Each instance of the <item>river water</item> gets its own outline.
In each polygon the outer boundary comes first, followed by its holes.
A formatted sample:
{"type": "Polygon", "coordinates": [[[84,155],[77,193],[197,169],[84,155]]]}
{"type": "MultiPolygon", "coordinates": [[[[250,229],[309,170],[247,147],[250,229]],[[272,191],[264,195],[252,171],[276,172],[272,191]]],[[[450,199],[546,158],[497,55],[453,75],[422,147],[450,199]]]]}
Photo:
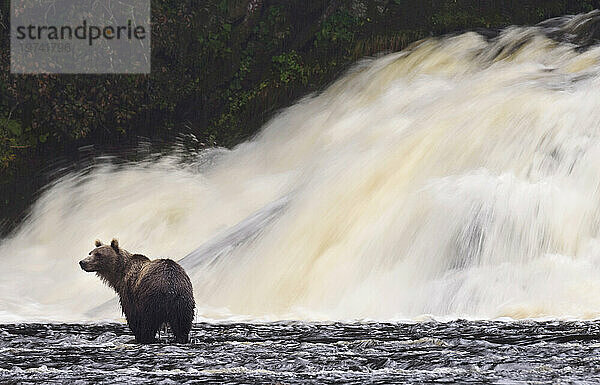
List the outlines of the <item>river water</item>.
{"type": "Polygon", "coordinates": [[[266,383],[275,384],[320,384],[335,383],[358,384],[421,383],[588,383],[600,383],[600,323],[575,321],[520,321],[516,322],[468,321],[405,323],[202,323],[196,324],[192,332],[192,343],[188,345],[175,345],[167,343],[170,336],[164,333],[162,343],[143,346],[133,343],[132,336],[123,324],[16,324],[0,326],[0,382],[4,384],[47,383],[93,383],[104,384],[127,383],[183,384],[188,383],[238,384],[266,383]]]}

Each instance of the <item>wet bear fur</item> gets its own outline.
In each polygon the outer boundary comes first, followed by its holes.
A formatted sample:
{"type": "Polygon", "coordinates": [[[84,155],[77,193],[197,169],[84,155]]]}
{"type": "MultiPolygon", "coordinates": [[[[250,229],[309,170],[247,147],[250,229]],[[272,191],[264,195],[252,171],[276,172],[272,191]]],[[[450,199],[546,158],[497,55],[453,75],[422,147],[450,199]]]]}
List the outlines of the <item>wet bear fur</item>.
{"type": "Polygon", "coordinates": [[[163,324],[169,324],[174,334],[176,343],[187,343],[192,325],[195,305],[191,281],[182,267],[174,261],[169,259],[161,259],[151,260],[141,254],[132,254],[125,250],[120,248],[117,240],[113,239],[110,245],[104,245],[97,239],[95,243],[96,248],[90,252],[88,257],[79,262],[82,269],[87,272],[94,272],[107,284],[116,291],[120,298],[120,303],[130,328],[135,336],[136,341],[143,344],[155,342],[156,334],[163,324]]]}

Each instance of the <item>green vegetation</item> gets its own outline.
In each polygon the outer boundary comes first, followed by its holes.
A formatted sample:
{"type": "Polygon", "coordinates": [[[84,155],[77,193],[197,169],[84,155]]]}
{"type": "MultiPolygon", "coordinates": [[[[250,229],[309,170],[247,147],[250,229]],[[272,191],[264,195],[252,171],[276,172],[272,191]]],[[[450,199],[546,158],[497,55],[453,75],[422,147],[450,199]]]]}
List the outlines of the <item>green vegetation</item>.
{"type": "Polygon", "coordinates": [[[473,0],[434,1],[412,0],[203,0],[153,1],[152,70],[151,75],[61,75],[18,76],[9,74],[8,1],[0,4],[0,214],[0,219],[20,215],[30,200],[30,193],[41,187],[32,175],[49,160],[72,153],[80,146],[92,144],[100,148],[130,143],[140,136],[156,139],[172,138],[176,133],[193,133],[205,145],[233,146],[253,135],[274,111],[289,105],[306,93],[320,90],[359,58],[384,51],[396,51],[421,38],[461,30],[477,28],[497,28],[512,24],[532,24],[553,16],[587,11],[600,7],[600,0],[569,1],[565,0],[502,0],[485,2],[473,0]]]}

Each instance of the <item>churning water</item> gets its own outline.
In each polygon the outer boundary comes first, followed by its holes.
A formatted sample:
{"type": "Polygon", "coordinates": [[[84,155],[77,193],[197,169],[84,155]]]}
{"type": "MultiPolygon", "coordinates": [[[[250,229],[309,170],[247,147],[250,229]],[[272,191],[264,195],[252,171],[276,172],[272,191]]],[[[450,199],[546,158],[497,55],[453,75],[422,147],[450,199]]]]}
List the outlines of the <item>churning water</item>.
{"type": "Polygon", "coordinates": [[[96,323],[92,325],[50,324],[0,325],[0,383],[5,384],[197,384],[353,384],[438,384],[442,383],[503,384],[597,384],[600,380],[600,324],[591,322],[536,322],[528,320],[513,322],[478,321],[428,322],[412,324],[365,323],[356,324],[279,322],[275,323],[199,323],[192,329],[192,342],[187,345],[135,345],[125,325],[96,323]]]}
{"type": "Polygon", "coordinates": [[[118,166],[102,165],[63,177],[44,192],[21,227],[0,243],[0,320],[112,320],[120,316],[113,293],[92,275],[82,272],[76,262],[92,250],[94,239],[118,238],[123,248],[153,257],[167,256],[181,261],[193,278],[199,317],[212,319],[393,320],[464,317],[477,319],[542,317],[593,318],[600,316],[600,51],[594,44],[600,36],[600,13],[555,19],[536,27],[509,28],[492,38],[475,33],[423,41],[405,51],[362,62],[320,95],[308,97],[276,116],[254,139],[232,150],[204,150],[190,163],[172,155],[156,160],[118,166]]]}

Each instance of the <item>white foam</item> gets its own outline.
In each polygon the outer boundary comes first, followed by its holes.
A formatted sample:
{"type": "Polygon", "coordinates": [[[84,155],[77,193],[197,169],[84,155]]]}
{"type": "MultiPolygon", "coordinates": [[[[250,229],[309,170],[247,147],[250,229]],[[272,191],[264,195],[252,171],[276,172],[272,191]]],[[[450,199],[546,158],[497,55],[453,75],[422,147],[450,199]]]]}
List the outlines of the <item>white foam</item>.
{"type": "Polygon", "coordinates": [[[123,248],[153,257],[166,256],[179,259],[205,245],[183,263],[193,278],[200,319],[368,319],[372,320],[525,317],[592,318],[600,316],[600,193],[600,48],[577,53],[570,45],[552,43],[536,29],[510,28],[496,41],[488,42],[474,33],[424,42],[409,53],[392,54],[360,65],[320,95],[300,101],[267,124],[257,138],[221,154],[206,167],[184,166],[175,158],[114,168],[104,165],[84,175],[74,174],[62,179],[41,196],[27,221],[13,235],[0,243],[0,304],[2,320],[71,320],[119,318],[118,305],[100,306],[115,295],[94,276],[81,271],[76,263],[92,249],[94,240],[118,237],[123,248]],[[504,52],[501,48],[524,39],[526,43],[516,50],[504,52]]]}

